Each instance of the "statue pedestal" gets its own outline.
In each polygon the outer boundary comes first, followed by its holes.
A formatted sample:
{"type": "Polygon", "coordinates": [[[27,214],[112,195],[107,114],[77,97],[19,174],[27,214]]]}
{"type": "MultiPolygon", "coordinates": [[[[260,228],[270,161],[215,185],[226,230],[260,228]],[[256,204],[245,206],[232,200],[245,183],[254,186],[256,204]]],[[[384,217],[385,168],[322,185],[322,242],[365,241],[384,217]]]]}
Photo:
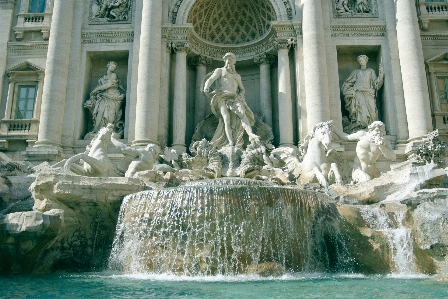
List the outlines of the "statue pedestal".
{"type": "Polygon", "coordinates": [[[219,150],[222,156],[222,175],[225,176],[230,177],[234,177],[239,176],[237,170],[240,165],[241,161],[242,153],[241,149],[238,148],[234,146],[226,146],[219,150]]]}

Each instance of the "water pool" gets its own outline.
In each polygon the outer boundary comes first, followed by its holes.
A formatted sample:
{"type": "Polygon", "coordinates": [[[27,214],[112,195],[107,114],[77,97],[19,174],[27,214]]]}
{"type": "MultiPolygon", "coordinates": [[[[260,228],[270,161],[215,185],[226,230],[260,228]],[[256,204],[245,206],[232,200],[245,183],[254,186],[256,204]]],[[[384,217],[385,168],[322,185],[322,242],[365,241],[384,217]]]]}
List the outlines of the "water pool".
{"type": "Polygon", "coordinates": [[[232,277],[214,277],[194,278],[159,275],[123,275],[111,273],[85,273],[81,274],[64,274],[17,276],[0,277],[0,298],[43,298],[47,299],[56,298],[327,298],[392,298],[396,299],[421,298],[448,298],[448,282],[441,282],[432,277],[422,276],[378,276],[313,274],[289,276],[273,279],[246,276],[232,277]]]}

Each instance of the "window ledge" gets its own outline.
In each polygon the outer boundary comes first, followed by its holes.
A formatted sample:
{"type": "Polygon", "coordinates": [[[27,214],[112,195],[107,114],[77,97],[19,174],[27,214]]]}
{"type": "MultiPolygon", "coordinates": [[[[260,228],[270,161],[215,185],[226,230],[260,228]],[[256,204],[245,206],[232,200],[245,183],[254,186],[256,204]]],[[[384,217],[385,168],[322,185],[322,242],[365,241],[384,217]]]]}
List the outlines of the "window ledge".
{"type": "Polygon", "coordinates": [[[49,12],[42,13],[18,13],[18,19],[17,24],[14,28],[15,36],[18,41],[22,40],[24,32],[41,31],[43,40],[48,40],[50,32],[51,18],[52,14],[49,12]]]}

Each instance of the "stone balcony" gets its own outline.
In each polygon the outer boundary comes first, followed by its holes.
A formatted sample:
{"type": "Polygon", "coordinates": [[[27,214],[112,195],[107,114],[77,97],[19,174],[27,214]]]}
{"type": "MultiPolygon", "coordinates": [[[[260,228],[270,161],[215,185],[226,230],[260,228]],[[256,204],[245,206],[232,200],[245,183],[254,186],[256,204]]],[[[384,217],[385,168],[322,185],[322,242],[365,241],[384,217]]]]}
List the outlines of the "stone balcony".
{"type": "Polygon", "coordinates": [[[28,146],[32,146],[37,139],[39,123],[39,119],[2,119],[0,122],[0,150],[6,150],[8,147],[8,141],[15,140],[26,140],[28,146]]]}
{"type": "Polygon", "coordinates": [[[427,2],[424,0],[420,0],[418,5],[419,13],[419,17],[420,25],[422,30],[428,30],[429,23],[432,21],[448,21],[448,0],[442,0],[439,2],[427,2]]]}

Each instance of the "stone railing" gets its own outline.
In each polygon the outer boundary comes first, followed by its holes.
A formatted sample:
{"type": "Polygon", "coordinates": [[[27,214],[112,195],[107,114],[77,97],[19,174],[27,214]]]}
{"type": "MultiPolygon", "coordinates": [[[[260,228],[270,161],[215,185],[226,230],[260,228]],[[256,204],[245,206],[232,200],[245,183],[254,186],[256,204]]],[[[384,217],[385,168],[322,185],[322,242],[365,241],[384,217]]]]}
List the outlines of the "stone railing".
{"type": "Polygon", "coordinates": [[[430,21],[441,20],[448,20],[448,0],[437,2],[427,2],[423,0],[419,0],[419,18],[422,31],[423,30],[427,30],[429,25],[430,21]]]}
{"type": "Polygon", "coordinates": [[[28,13],[24,14],[20,14],[19,16],[23,16],[24,22],[25,24],[32,23],[43,23],[45,18],[44,13],[28,13]]]}
{"type": "Polygon", "coordinates": [[[0,133],[7,135],[37,135],[38,130],[39,120],[37,119],[4,119],[0,121],[0,133]]]}

